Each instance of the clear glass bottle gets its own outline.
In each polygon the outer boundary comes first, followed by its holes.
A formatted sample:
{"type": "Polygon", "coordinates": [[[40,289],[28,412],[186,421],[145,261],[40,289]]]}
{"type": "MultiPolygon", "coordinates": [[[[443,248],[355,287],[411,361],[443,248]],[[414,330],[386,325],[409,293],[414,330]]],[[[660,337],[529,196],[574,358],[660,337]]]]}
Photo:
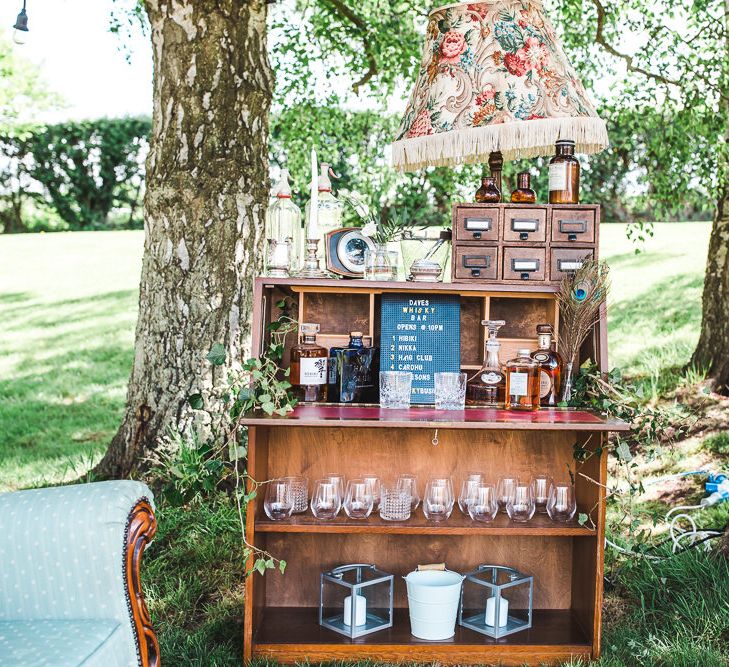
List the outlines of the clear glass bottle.
{"type": "Polygon", "coordinates": [[[481,185],[475,193],[475,201],[478,203],[499,203],[501,200],[501,192],[496,184],[496,178],[488,176],[481,179],[481,185]]]}
{"type": "Polygon", "coordinates": [[[530,172],[520,172],[517,176],[517,188],[511,194],[511,203],[521,203],[532,204],[536,203],[536,193],[530,186],[530,172]]]}
{"type": "Polygon", "coordinates": [[[349,346],[342,348],[330,348],[330,365],[334,364],[334,369],[329,371],[329,402],[354,403],[373,403],[377,401],[376,390],[377,381],[376,372],[376,347],[365,347],[362,332],[355,331],[350,333],[349,346]]]}
{"type": "Polygon", "coordinates": [[[553,335],[553,327],[549,324],[541,324],[537,326],[538,344],[538,349],[530,355],[539,365],[539,384],[540,406],[545,407],[556,407],[560,400],[561,372],[563,361],[561,355],[553,349],[552,343],[553,335]]]}
{"type": "Polygon", "coordinates": [[[301,335],[301,343],[291,348],[291,359],[289,380],[292,385],[292,392],[300,401],[313,402],[325,402],[327,398],[328,365],[329,357],[328,350],[316,343],[316,335],[319,331],[319,324],[305,323],[300,325],[301,335]]]}
{"type": "Polygon", "coordinates": [[[506,408],[510,410],[532,411],[539,409],[539,388],[538,363],[531,358],[529,349],[520,349],[516,358],[508,361],[505,365],[506,385],[506,408]]]}
{"type": "Polygon", "coordinates": [[[549,169],[549,204],[579,204],[579,197],[580,165],[574,154],[575,150],[575,142],[571,140],[557,140],[556,145],[556,155],[550,160],[549,169]]]}
{"type": "Polygon", "coordinates": [[[266,275],[274,277],[285,277],[296,274],[300,267],[302,241],[301,210],[293,203],[289,181],[290,177],[288,169],[283,169],[279,180],[272,192],[275,199],[268,209],[266,223],[266,275]]]}
{"type": "Polygon", "coordinates": [[[496,339],[499,328],[505,324],[505,320],[484,320],[481,324],[487,328],[487,338],[485,343],[484,362],[482,367],[468,380],[466,390],[466,404],[473,406],[483,406],[496,407],[504,404],[506,380],[499,359],[500,342],[496,339]]]}
{"type": "MultiPolygon", "coordinates": [[[[320,173],[318,181],[318,238],[320,238],[317,255],[320,260],[320,266],[325,268],[325,257],[326,237],[327,233],[343,227],[342,221],[343,217],[343,204],[333,194],[330,176],[337,178],[329,164],[323,162],[320,166],[320,173]]],[[[306,220],[309,220],[310,202],[306,206],[306,220]]]]}

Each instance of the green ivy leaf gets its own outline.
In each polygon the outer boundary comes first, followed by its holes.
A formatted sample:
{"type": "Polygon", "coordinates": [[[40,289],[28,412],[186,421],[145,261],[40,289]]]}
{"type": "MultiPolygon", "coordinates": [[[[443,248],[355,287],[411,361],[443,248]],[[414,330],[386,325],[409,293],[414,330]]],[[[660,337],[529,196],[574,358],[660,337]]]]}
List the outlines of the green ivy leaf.
{"type": "Polygon", "coordinates": [[[616,448],[616,452],[618,457],[621,461],[628,462],[633,458],[628,445],[625,441],[620,441],[616,448]]]}
{"type": "Polygon", "coordinates": [[[284,574],[287,564],[285,560],[280,560],[279,563],[279,569],[281,574],[284,574]]]}
{"type": "Polygon", "coordinates": [[[206,356],[206,358],[212,365],[220,366],[224,364],[226,360],[226,351],[224,346],[220,343],[215,343],[210,350],[206,356]]]}
{"type": "Polygon", "coordinates": [[[579,513],[578,516],[578,523],[581,527],[582,526],[586,525],[587,522],[589,517],[586,513],[579,513]]]}
{"type": "Polygon", "coordinates": [[[267,568],[266,567],[266,560],[262,558],[258,558],[255,562],[254,567],[261,575],[264,575],[267,568]]]}
{"type": "Polygon", "coordinates": [[[270,401],[261,404],[261,408],[267,415],[272,416],[276,408],[274,403],[270,401]]]}
{"type": "Polygon", "coordinates": [[[188,397],[188,402],[192,409],[199,410],[203,408],[204,404],[203,396],[199,393],[195,393],[188,397]]]}

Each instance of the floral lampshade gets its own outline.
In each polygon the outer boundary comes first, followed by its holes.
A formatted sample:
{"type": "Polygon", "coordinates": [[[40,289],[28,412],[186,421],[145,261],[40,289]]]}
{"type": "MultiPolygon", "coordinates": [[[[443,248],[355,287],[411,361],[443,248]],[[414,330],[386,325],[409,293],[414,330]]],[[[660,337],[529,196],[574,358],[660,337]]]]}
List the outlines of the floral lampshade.
{"type": "Polygon", "coordinates": [[[487,2],[450,4],[430,12],[422,60],[415,85],[395,141],[392,145],[393,165],[404,172],[430,165],[439,166],[486,161],[490,153],[500,151],[506,160],[553,154],[556,139],[575,140],[577,153],[596,153],[609,146],[605,122],[600,119],[584,87],[569,63],[539,0],[492,0],[487,2]]]}

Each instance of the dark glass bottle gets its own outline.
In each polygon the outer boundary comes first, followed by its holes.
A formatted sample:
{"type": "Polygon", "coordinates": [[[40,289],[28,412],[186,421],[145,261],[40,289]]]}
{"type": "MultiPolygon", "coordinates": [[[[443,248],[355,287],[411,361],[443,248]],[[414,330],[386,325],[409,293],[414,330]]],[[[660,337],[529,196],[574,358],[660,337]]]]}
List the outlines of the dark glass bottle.
{"type": "Polygon", "coordinates": [[[468,380],[466,390],[466,405],[495,407],[503,405],[505,398],[505,377],[499,359],[500,342],[496,338],[499,328],[506,323],[502,320],[483,320],[482,325],[487,327],[488,331],[485,349],[483,366],[468,380]]]}
{"type": "Polygon", "coordinates": [[[579,197],[580,165],[574,154],[575,150],[575,142],[571,140],[557,140],[556,145],[556,155],[550,160],[549,171],[549,204],[579,204],[579,197]]]}
{"type": "Polygon", "coordinates": [[[555,407],[559,403],[560,397],[562,360],[561,355],[552,348],[553,327],[548,324],[541,324],[536,327],[540,347],[530,355],[539,365],[539,383],[540,405],[544,407],[555,407]]]}
{"type": "Polygon", "coordinates": [[[377,349],[373,347],[365,347],[362,332],[356,331],[350,333],[349,346],[341,348],[331,348],[330,353],[330,363],[334,363],[335,367],[334,372],[330,371],[329,400],[333,402],[350,403],[373,403],[377,401],[376,381],[377,377],[377,349]]]}
{"type": "Polygon", "coordinates": [[[530,186],[530,176],[529,172],[520,172],[517,176],[517,188],[511,194],[511,203],[521,203],[532,204],[536,203],[536,193],[530,186]]]}
{"type": "Polygon", "coordinates": [[[478,203],[499,203],[501,200],[501,193],[496,184],[495,177],[483,177],[481,187],[475,192],[475,201],[478,203]]]}
{"type": "Polygon", "coordinates": [[[294,395],[301,401],[312,402],[319,402],[326,401],[327,395],[328,367],[328,353],[326,349],[316,343],[316,335],[319,330],[319,324],[301,324],[302,341],[291,349],[290,381],[294,395]]]}
{"type": "Polygon", "coordinates": [[[538,363],[531,358],[529,349],[520,349],[516,358],[509,361],[505,364],[506,386],[506,408],[510,410],[531,411],[539,409],[539,388],[538,363]]]}

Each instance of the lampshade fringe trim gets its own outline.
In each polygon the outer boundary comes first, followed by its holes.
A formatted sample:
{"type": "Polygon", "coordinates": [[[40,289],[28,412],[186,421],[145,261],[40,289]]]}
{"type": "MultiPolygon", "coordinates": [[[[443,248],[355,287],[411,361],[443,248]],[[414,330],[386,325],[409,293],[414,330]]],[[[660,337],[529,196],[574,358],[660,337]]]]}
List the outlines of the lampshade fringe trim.
{"type": "Polygon", "coordinates": [[[575,141],[577,153],[592,154],[604,150],[609,144],[605,122],[598,117],[584,116],[530,120],[449,131],[420,137],[415,137],[392,142],[392,166],[399,171],[411,171],[428,166],[450,166],[473,163],[486,162],[491,152],[501,151],[505,160],[534,157],[552,154],[555,142],[560,139],[569,139],[575,141]]]}

